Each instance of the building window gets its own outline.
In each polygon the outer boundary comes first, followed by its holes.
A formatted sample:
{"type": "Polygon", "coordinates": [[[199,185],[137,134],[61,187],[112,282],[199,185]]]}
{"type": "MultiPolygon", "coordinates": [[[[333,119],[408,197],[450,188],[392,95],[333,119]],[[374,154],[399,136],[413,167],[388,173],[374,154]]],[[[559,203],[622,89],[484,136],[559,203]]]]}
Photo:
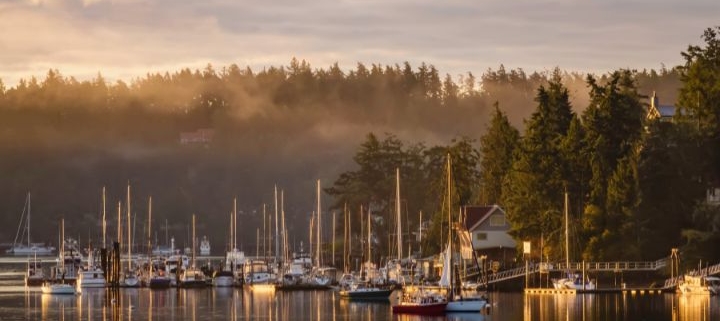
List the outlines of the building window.
{"type": "Polygon", "coordinates": [[[504,215],[500,214],[496,214],[498,215],[492,215],[490,218],[490,226],[503,226],[506,224],[504,215]]]}
{"type": "Polygon", "coordinates": [[[480,241],[484,241],[487,240],[487,233],[477,233],[476,236],[476,240],[480,241]]]}

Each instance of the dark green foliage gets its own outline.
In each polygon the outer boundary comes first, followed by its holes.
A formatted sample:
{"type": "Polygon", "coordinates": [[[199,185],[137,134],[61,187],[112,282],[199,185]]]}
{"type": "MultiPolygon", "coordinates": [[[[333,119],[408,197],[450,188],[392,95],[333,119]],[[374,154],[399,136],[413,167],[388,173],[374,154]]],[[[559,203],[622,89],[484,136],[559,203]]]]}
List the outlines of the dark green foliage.
{"type": "Polygon", "coordinates": [[[513,155],[519,143],[520,138],[518,130],[513,127],[509,122],[506,114],[500,110],[498,102],[496,102],[494,111],[485,135],[480,138],[480,152],[482,156],[480,161],[481,175],[480,183],[481,187],[479,195],[479,204],[500,204],[502,197],[502,187],[505,177],[508,173],[512,165],[513,155]]]}

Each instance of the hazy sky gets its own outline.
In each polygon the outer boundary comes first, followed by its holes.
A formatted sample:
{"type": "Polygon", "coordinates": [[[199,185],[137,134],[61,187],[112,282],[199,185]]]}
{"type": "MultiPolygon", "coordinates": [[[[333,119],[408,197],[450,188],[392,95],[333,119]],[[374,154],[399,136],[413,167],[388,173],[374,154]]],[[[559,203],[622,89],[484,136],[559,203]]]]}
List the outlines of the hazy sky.
{"type": "Polygon", "coordinates": [[[108,80],[131,80],[151,72],[175,71],[180,68],[203,69],[209,62],[218,69],[233,63],[259,70],[266,66],[288,65],[293,56],[308,61],[313,68],[326,68],[336,61],[345,70],[354,68],[358,62],[384,65],[409,62],[416,68],[421,61],[434,65],[441,73],[453,76],[470,72],[479,75],[489,68],[496,69],[502,63],[507,68],[522,68],[527,71],[541,71],[559,67],[566,70],[601,73],[621,68],[648,69],[674,66],[682,63],[681,53],[691,44],[702,45],[701,35],[706,28],[720,25],[720,1],[716,0],[399,0],[276,0],[256,1],[234,0],[0,0],[0,79],[8,86],[14,86],[19,79],[34,76],[43,79],[49,69],[57,69],[65,76],[73,76],[80,80],[90,79],[100,73],[108,80]]]}

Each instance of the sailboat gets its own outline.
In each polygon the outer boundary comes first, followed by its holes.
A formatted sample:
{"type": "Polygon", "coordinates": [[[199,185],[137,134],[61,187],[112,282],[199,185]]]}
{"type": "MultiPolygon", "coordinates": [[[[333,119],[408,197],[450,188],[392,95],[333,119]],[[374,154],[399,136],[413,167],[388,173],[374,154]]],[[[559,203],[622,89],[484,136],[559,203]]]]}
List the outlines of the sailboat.
{"type": "Polygon", "coordinates": [[[77,293],[75,286],[65,281],[65,277],[66,269],[65,271],[64,249],[64,245],[65,241],[64,236],[64,218],[61,222],[61,243],[60,258],[59,262],[60,266],[56,268],[56,272],[61,273],[61,278],[58,280],[47,280],[42,284],[41,290],[43,294],[66,294],[73,295],[77,293]]]}
{"type": "MultiPolygon", "coordinates": [[[[435,289],[430,289],[420,286],[411,290],[407,287],[403,288],[403,292],[400,301],[397,305],[392,306],[392,312],[402,314],[436,315],[443,314],[448,303],[447,297],[435,289]]],[[[400,262],[402,248],[400,235],[401,231],[400,226],[400,198],[399,194],[400,190],[399,183],[399,168],[396,171],[396,208],[398,220],[398,259],[396,267],[398,276],[400,276],[401,267],[400,262]]]]}
{"type": "Polygon", "coordinates": [[[204,273],[196,266],[195,253],[195,246],[196,242],[195,233],[195,216],[193,213],[192,220],[192,258],[191,256],[192,264],[183,271],[180,277],[178,286],[186,288],[197,287],[203,287],[207,286],[206,279],[204,273]]]}
{"type": "MultiPolygon", "coordinates": [[[[127,192],[127,232],[128,254],[127,258],[128,262],[128,267],[124,272],[122,278],[122,287],[140,287],[140,282],[137,273],[132,266],[133,259],[132,258],[132,246],[133,242],[131,232],[131,203],[130,190],[130,186],[128,183],[127,192]]],[[[120,211],[118,214],[120,215],[120,211]]]]}
{"type": "Polygon", "coordinates": [[[161,268],[162,262],[161,260],[152,260],[152,240],[151,236],[152,216],[152,197],[149,197],[148,204],[148,257],[147,278],[145,282],[150,289],[156,289],[169,288],[171,284],[171,279],[163,269],[161,268]]]}
{"type": "Polygon", "coordinates": [[[594,290],[596,287],[595,283],[587,278],[581,277],[581,273],[573,273],[569,270],[570,266],[569,261],[569,224],[568,195],[566,191],[564,199],[565,242],[566,268],[565,277],[552,280],[554,289],[577,290],[594,290]]]}
{"type": "MultiPolygon", "coordinates": [[[[380,287],[373,285],[368,276],[365,280],[358,280],[354,279],[350,282],[349,287],[341,290],[339,292],[340,297],[352,300],[388,300],[389,296],[393,291],[393,289],[389,287],[380,287]]],[[[371,213],[368,209],[368,264],[362,264],[365,266],[370,267],[372,262],[371,249],[371,213]]],[[[370,274],[366,272],[365,274],[370,274]]]]}
{"type": "Polygon", "coordinates": [[[460,229],[459,224],[453,229],[453,222],[451,212],[452,205],[451,182],[452,182],[451,159],[449,153],[447,159],[447,182],[448,226],[448,242],[444,257],[443,271],[439,285],[446,288],[448,293],[447,301],[446,312],[480,312],[487,306],[487,299],[477,293],[463,293],[459,275],[456,274],[453,256],[455,252],[453,246],[455,233],[453,233],[455,229],[460,229]]]}
{"type": "Polygon", "coordinates": [[[31,196],[28,192],[16,235],[13,246],[6,251],[7,254],[22,255],[49,255],[56,250],[51,246],[47,246],[42,243],[31,243],[30,232],[31,196]],[[22,236],[27,232],[27,243],[22,243],[22,236]]]}

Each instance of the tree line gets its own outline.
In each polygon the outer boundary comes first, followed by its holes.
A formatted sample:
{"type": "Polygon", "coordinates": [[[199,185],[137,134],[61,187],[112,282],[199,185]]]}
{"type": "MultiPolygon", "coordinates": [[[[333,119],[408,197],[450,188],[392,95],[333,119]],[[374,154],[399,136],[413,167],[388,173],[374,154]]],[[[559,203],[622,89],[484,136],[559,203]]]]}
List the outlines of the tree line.
{"type": "Polygon", "coordinates": [[[669,83],[678,85],[676,100],[662,100],[663,105],[673,104],[676,108],[672,120],[648,117],[650,91],[642,89],[649,83],[658,86],[657,73],[620,70],[601,76],[587,75],[584,80],[588,90],[587,106],[573,106],[565,75],[556,69],[546,81],[538,82],[534,90],[534,109],[521,127],[512,124],[501,100],[495,102],[488,125],[477,146],[474,139],[465,137],[454,140],[448,145],[428,147],[421,143],[403,144],[390,134],[383,140],[369,134],[354,156],[357,170],[342,173],[328,193],[335,196],[337,206],[364,204],[375,209],[385,222],[393,219],[393,168],[400,168],[404,190],[403,197],[412,231],[418,231],[419,211],[432,223],[431,234],[422,246],[426,254],[439,252],[441,244],[437,236],[447,216],[442,210],[450,200],[456,209],[463,205],[498,204],[504,208],[511,226],[510,233],[516,240],[545,245],[541,250],[544,259],[557,260],[564,257],[563,221],[565,208],[564,199],[568,196],[567,210],[571,221],[571,257],[576,260],[599,261],[630,260],[653,260],[669,255],[671,248],[680,248],[685,263],[694,267],[699,260],[714,262],[720,259],[720,254],[713,247],[720,239],[720,206],[707,200],[719,187],[720,156],[717,150],[720,137],[720,41],[718,27],[708,29],[703,33],[704,46],[690,46],[682,54],[685,64],[662,73],[669,83]],[[453,160],[453,189],[458,195],[448,201],[443,194],[444,176],[442,164],[448,154],[453,160]]]}
{"type": "MultiPolygon", "coordinates": [[[[183,69],[173,72],[153,73],[128,81],[109,82],[101,75],[83,82],[53,69],[42,80],[31,76],[8,88],[0,82],[0,148],[4,156],[0,161],[5,184],[0,187],[0,208],[3,240],[12,239],[25,192],[34,192],[33,213],[52,222],[60,217],[77,218],[67,233],[85,239],[96,238],[100,188],[107,185],[112,198],[119,201],[129,180],[138,195],[152,195],[158,221],[168,219],[176,235],[186,234],[185,223],[192,212],[201,214],[198,233],[223,231],[233,196],[245,210],[249,232],[263,223],[257,208],[272,201],[269,196],[273,183],[286,187],[288,216],[302,220],[294,229],[298,239],[305,239],[307,222],[314,207],[312,186],[317,178],[336,183],[327,190],[338,210],[345,203],[354,210],[361,204],[371,204],[374,211],[386,213],[393,199],[393,169],[400,166],[408,230],[417,228],[416,213],[422,210],[427,218],[433,217],[441,206],[443,161],[449,152],[454,158],[455,204],[500,203],[513,194],[497,189],[505,184],[507,173],[523,170],[513,158],[519,157],[518,146],[531,135],[520,131],[548,131],[540,119],[532,126],[538,96],[538,88],[545,88],[546,103],[551,120],[562,108],[553,105],[567,99],[567,108],[576,113],[589,109],[592,89],[584,74],[557,70],[527,73],[521,69],[492,68],[480,74],[442,75],[432,64],[358,65],[353,70],[342,71],[337,64],[324,68],[313,68],[304,60],[292,59],[287,66],[268,67],[258,71],[233,65],[217,69],[209,64],[202,70],[183,69]],[[187,147],[179,143],[179,134],[205,128],[214,129],[213,141],[187,147]],[[349,172],[353,152],[361,173],[349,172]],[[496,126],[505,126],[497,139],[490,136],[496,126]],[[567,90],[567,98],[556,93],[567,90]],[[393,133],[385,136],[365,133],[393,133]]],[[[686,81],[683,67],[627,73],[638,93],[657,91],[664,101],[693,95],[675,91],[686,81]]],[[[582,179],[566,181],[574,202],[585,205],[588,199],[576,197],[580,190],[605,181],[585,182],[594,168],[589,168],[582,179]]],[[[33,234],[52,242],[57,229],[53,223],[33,227],[33,234]]],[[[597,93],[616,77],[610,74],[596,76],[597,93]]],[[[582,145],[585,125],[578,122],[575,143],[582,145]]],[[[608,174],[614,161],[598,163],[598,171],[608,174]]],[[[551,130],[567,130],[568,114],[551,130]]],[[[537,155],[560,148],[551,145],[538,147],[537,155]]],[[[253,233],[246,233],[244,244],[255,244],[253,233]]],[[[545,200],[546,207],[559,208],[558,200],[545,200]]],[[[617,153],[627,150],[612,150],[616,140],[603,147],[617,153]]],[[[578,169],[586,160],[575,153],[578,169]]],[[[560,194],[565,185],[553,181],[554,186],[560,194]]],[[[600,112],[599,121],[614,120],[600,112]]],[[[215,247],[223,245],[219,237],[213,240],[215,247]]],[[[430,233],[442,233],[437,224],[430,233]]],[[[526,235],[519,225],[517,237],[526,235]]],[[[657,145],[668,141],[657,138],[657,145]]],[[[580,216],[576,206],[572,215],[580,216]]]]}

